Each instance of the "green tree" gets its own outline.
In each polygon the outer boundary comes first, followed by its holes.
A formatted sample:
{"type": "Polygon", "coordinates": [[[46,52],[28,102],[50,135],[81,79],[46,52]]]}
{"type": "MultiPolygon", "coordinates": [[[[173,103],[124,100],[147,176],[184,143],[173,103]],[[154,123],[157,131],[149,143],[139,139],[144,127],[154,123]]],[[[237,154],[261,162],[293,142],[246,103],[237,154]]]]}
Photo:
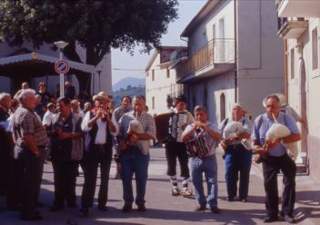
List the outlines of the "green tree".
{"type": "Polygon", "coordinates": [[[105,54],[110,51],[110,47],[125,49],[129,51],[133,49],[136,45],[142,45],[145,50],[149,50],[153,47],[159,45],[161,36],[167,31],[168,24],[172,21],[177,18],[177,0],[40,0],[0,0],[0,36],[11,45],[17,46],[21,45],[24,41],[31,41],[36,49],[44,43],[52,43],[58,40],[64,40],[70,43],[64,52],[72,59],[76,59],[75,47],[76,41],[82,46],[87,49],[87,63],[94,65],[100,62],[105,54]]]}

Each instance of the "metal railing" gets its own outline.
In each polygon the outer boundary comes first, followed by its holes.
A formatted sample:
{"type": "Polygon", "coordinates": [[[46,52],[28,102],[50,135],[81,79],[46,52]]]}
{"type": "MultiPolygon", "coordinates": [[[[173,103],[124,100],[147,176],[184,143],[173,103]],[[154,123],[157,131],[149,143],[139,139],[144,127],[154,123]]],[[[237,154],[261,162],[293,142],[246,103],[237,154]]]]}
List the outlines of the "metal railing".
{"type": "Polygon", "coordinates": [[[211,65],[218,63],[234,63],[235,43],[234,39],[215,39],[210,41],[205,45],[189,56],[187,60],[177,65],[177,73],[179,78],[186,75],[190,75],[196,73],[196,72],[206,68],[211,65]]]}

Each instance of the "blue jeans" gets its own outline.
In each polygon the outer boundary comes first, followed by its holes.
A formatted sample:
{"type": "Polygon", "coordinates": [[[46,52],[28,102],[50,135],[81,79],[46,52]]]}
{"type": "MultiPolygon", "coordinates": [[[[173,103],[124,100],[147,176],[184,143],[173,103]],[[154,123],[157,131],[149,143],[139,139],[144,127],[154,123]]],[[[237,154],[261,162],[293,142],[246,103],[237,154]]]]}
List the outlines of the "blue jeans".
{"type": "Polygon", "coordinates": [[[137,147],[131,147],[120,155],[121,172],[121,176],[123,185],[123,198],[126,204],[132,204],[134,200],[132,184],[133,174],[135,174],[137,194],[136,196],[135,203],[138,205],[142,205],[145,203],[145,199],[146,187],[148,175],[148,167],[150,158],[149,154],[147,155],[143,154],[137,147]]]}
{"type": "Polygon", "coordinates": [[[192,181],[195,189],[195,196],[200,206],[204,206],[208,203],[209,207],[212,208],[217,206],[218,185],[217,180],[217,167],[216,156],[208,156],[210,157],[202,158],[194,157],[190,159],[189,163],[190,167],[192,181]],[[202,174],[204,173],[206,178],[207,183],[208,195],[206,199],[204,192],[202,174]]]}
{"type": "Polygon", "coordinates": [[[240,173],[239,192],[239,199],[243,199],[247,198],[248,194],[249,184],[250,171],[251,167],[252,153],[244,148],[242,144],[236,145],[231,145],[227,148],[225,156],[225,177],[227,188],[228,198],[232,199],[237,196],[237,184],[239,175],[240,173]]]}

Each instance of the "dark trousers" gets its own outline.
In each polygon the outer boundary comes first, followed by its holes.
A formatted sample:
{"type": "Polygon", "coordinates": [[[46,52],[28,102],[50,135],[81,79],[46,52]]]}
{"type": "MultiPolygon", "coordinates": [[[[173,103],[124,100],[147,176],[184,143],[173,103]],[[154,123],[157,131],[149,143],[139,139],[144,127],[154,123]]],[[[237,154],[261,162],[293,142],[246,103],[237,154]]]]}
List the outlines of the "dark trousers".
{"type": "MultiPolygon", "coordinates": [[[[19,159],[14,159],[13,156],[10,160],[9,173],[9,182],[8,186],[9,186],[6,198],[6,204],[8,209],[18,209],[19,206],[22,202],[22,192],[23,194],[22,185],[23,185],[22,180],[22,174],[19,173],[23,170],[21,162],[20,164],[18,160],[19,159]]],[[[40,186],[39,184],[39,188],[40,190],[40,186]]]]}
{"type": "Polygon", "coordinates": [[[23,148],[18,151],[17,168],[17,173],[20,174],[18,183],[21,185],[21,190],[24,192],[21,194],[22,210],[22,214],[27,216],[35,213],[36,204],[38,200],[38,196],[39,192],[38,191],[41,184],[40,182],[41,180],[41,161],[40,157],[36,157],[30,150],[23,148]]]}
{"type": "Polygon", "coordinates": [[[9,183],[10,175],[8,172],[9,169],[12,156],[12,143],[10,138],[7,136],[9,136],[0,126],[0,195],[6,195],[9,190],[9,183]]]}
{"type": "Polygon", "coordinates": [[[76,203],[76,195],[75,191],[76,185],[76,178],[78,171],[78,162],[72,161],[67,162],[65,161],[58,161],[56,160],[52,162],[54,174],[54,185],[55,189],[54,196],[54,205],[59,207],[63,207],[64,205],[65,200],[67,201],[67,205],[70,206],[74,206],[76,203]]]}
{"type": "Polygon", "coordinates": [[[101,180],[98,198],[98,204],[100,208],[106,205],[108,198],[108,192],[109,176],[112,158],[112,147],[107,145],[93,145],[88,152],[85,152],[83,160],[81,164],[84,174],[84,182],[81,201],[82,201],[82,208],[87,208],[92,207],[93,203],[96,185],[97,175],[98,166],[100,165],[100,180],[101,180]]]}
{"type": "Polygon", "coordinates": [[[132,183],[133,175],[135,173],[137,195],[136,196],[135,202],[138,206],[145,204],[145,199],[146,187],[148,175],[148,168],[150,156],[142,153],[140,149],[134,146],[129,148],[125,152],[120,155],[121,171],[121,175],[123,186],[123,198],[126,204],[132,204],[134,200],[132,183]]]}
{"type": "Polygon", "coordinates": [[[296,166],[293,160],[286,154],[284,156],[278,157],[273,157],[269,156],[264,159],[263,163],[264,185],[266,194],[266,206],[267,212],[269,216],[278,216],[278,207],[279,199],[278,194],[277,175],[280,169],[283,174],[283,178],[284,188],[282,196],[282,213],[292,216],[294,208],[295,198],[295,186],[296,166]]]}
{"type": "Polygon", "coordinates": [[[239,199],[243,199],[247,198],[248,194],[249,186],[249,181],[251,165],[252,155],[248,150],[247,151],[241,143],[236,145],[229,145],[227,149],[224,157],[225,161],[225,176],[227,188],[228,197],[233,198],[237,196],[237,184],[240,175],[239,188],[239,199]]]}
{"type": "Polygon", "coordinates": [[[167,164],[168,168],[167,171],[167,175],[171,176],[175,176],[176,174],[176,167],[177,159],[179,160],[181,172],[181,177],[188,178],[190,177],[190,174],[188,166],[188,157],[186,147],[184,143],[176,142],[171,141],[173,142],[168,142],[166,145],[166,152],[167,164]]]}

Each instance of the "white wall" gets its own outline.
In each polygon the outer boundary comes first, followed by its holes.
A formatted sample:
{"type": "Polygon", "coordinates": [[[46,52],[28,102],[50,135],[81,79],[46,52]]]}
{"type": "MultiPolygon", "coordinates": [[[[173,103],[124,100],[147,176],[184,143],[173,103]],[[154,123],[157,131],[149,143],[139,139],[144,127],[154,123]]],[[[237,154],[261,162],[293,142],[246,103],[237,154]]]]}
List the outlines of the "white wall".
{"type": "Polygon", "coordinates": [[[274,1],[254,0],[248,1],[244,0],[237,1],[238,8],[237,12],[238,28],[237,48],[238,70],[238,101],[254,116],[263,111],[262,102],[263,98],[270,93],[283,92],[283,41],[277,35],[277,13],[274,1]]]}
{"type": "Polygon", "coordinates": [[[216,32],[215,30],[216,35],[216,39],[224,38],[227,39],[234,39],[234,4],[233,0],[226,0],[219,4],[207,17],[202,23],[197,26],[197,27],[192,33],[189,38],[189,52],[193,53],[200,48],[206,45],[210,41],[214,38],[213,35],[213,26],[215,23],[216,32]],[[223,38],[219,32],[219,20],[223,18],[225,22],[225,34],[223,38]]]}
{"type": "Polygon", "coordinates": [[[309,27],[301,37],[297,40],[288,40],[287,44],[288,50],[288,99],[289,105],[295,109],[300,115],[302,111],[301,98],[301,91],[302,81],[300,73],[299,59],[302,55],[305,62],[306,78],[306,96],[307,100],[306,102],[307,122],[308,129],[307,146],[308,150],[307,151],[310,168],[310,173],[312,177],[319,181],[320,177],[319,171],[320,167],[319,163],[320,157],[319,153],[320,137],[320,119],[319,121],[320,109],[319,104],[320,94],[319,90],[320,84],[320,45],[319,41],[320,33],[320,19],[310,18],[309,21],[309,27]],[[313,69],[312,61],[313,57],[312,52],[312,31],[317,28],[318,34],[318,45],[316,48],[318,52],[318,69],[313,69]],[[294,78],[291,78],[291,49],[294,49],[294,78]]]}
{"type": "Polygon", "coordinates": [[[149,107],[149,111],[152,115],[157,114],[168,112],[167,101],[167,96],[176,97],[180,94],[181,86],[182,85],[176,84],[176,75],[175,70],[171,69],[169,78],[167,78],[167,72],[165,68],[163,69],[160,68],[160,54],[157,55],[146,75],[146,98],[147,106],[149,107]],[[152,108],[152,96],[155,100],[155,106],[156,107],[152,108]],[[155,75],[154,77],[154,81],[152,81],[152,70],[154,70],[155,75]]]}
{"type": "Polygon", "coordinates": [[[190,111],[193,111],[193,107],[197,105],[207,106],[209,116],[209,120],[214,123],[218,124],[221,122],[220,107],[220,97],[223,92],[226,98],[226,117],[231,117],[231,108],[234,101],[234,84],[233,79],[234,75],[233,71],[228,73],[222,74],[218,76],[214,76],[210,79],[206,79],[200,82],[188,85],[189,94],[189,101],[188,103],[190,111]],[[205,102],[204,93],[207,88],[207,102],[205,102]],[[192,101],[195,100],[195,102],[192,101]]]}

